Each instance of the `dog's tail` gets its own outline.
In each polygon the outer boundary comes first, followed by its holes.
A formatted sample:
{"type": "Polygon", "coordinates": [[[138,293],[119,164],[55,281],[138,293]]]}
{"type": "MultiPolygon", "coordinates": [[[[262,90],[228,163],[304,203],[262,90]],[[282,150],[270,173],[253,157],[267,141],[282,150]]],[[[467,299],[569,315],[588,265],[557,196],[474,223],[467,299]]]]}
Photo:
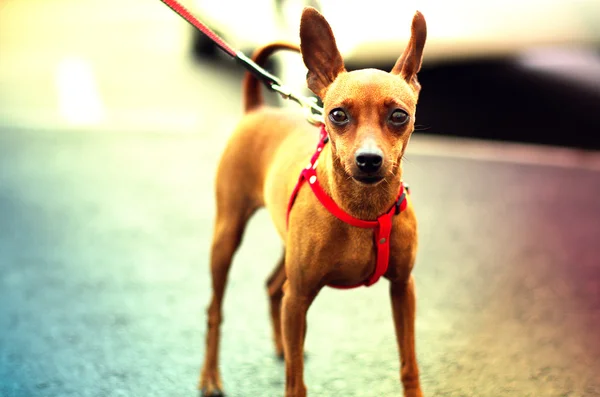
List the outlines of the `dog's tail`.
{"type": "MultiPolygon", "coordinates": [[[[246,113],[251,111],[257,108],[263,104],[263,98],[259,80],[247,71],[244,81],[243,86],[244,109],[246,113]]],[[[280,42],[273,42],[257,49],[252,56],[252,60],[260,66],[263,66],[267,59],[275,52],[281,50],[300,52],[299,46],[290,43],[280,42]]]]}

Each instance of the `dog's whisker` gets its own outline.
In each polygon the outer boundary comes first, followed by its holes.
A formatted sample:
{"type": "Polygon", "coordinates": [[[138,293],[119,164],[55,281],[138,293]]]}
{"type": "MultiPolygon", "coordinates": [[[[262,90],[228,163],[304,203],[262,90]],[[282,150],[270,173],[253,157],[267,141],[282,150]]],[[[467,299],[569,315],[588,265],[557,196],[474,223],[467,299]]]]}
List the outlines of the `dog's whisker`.
{"type": "Polygon", "coordinates": [[[414,131],[417,132],[421,132],[430,130],[431,128],[430,126],[416,125],[415,124],[414,131]]]}

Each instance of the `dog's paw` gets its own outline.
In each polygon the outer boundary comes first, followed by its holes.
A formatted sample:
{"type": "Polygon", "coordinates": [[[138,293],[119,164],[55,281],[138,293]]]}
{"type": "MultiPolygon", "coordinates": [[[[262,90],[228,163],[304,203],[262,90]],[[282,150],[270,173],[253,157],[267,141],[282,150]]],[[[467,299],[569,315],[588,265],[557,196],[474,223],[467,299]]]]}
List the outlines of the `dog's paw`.
{"type": "Polygon", "coordinates": [[[223,391],[222,385],[219,374],[211,371],[207,371],[202,374],[199,386],[200,394],[201,397],[224,397],[225,395],[223,391]]]}
{"type": "Polygon", "coordinates": [[[203,388],[200,392],[200,397],[224,397],[225,395],[221,389],[217,388],[213,388],[211,389],[207,388],[203,388]]]}

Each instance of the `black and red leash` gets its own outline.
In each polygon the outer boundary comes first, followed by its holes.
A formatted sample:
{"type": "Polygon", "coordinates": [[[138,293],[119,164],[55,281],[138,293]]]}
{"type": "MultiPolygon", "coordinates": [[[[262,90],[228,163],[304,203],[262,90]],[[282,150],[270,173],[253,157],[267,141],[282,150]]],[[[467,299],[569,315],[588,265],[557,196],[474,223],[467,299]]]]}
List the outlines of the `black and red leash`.
{"type": "Polygon", "coordinates": [[[262,82],[270,89],[278,93],[286,99],[290,99],[296,102],[306,109],[308,121],[317,125],[322,124],[322,119],[323,109],[316,104],[315,98],[310,98],[294,93],[281,83],[279,78],[273,75],[257,64],[240,51],[236,51],[206,25],[200,21],[182,5],[176,0],[160,0],[195,28],[205,35],[219,48],[225,53],[236,60],[246,69],[262,82]]]}

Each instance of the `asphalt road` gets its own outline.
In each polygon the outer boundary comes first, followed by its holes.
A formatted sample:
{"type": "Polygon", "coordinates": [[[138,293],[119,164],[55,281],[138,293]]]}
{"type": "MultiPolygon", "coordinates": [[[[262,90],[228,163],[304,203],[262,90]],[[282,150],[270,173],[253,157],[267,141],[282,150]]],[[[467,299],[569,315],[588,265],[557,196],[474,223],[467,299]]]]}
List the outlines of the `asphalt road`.
{"type": "MultiPolygon", "coordinates": [[[[214,135],[41,132],[4,129],[0,136],[0,396],[192,396],[203,353],[204,310],[209,298],[208,253],[213,212],[212,177],[222,139],[214,135]]],[[[409,155],[406,174],[411,184],[421,231],[421,247],[415,272],[418,289],[417,343],[424,390],[430,396],[600,396],[600,338],[600,277],[599,258],[600,212],[598,172],[581,170],[409,155]]],[[[399,395],[398,363],[385,281],[371,288],[352,291],[324,290],[309,313],[306,378],[313,395],[376,396],[399,395]]],[[[222,367],[229,396],[281,395],[284,369],[272,352],[263,282],[279,254],[279,243],[266,214],[260,212],[252,222],[233,267],[225,308],[222,367]]]]}
{"type": "MultiPolygon", "coordinates": [[[[204,351],[205,309],[209,299],[208,252],[214,209],[212,184],[217,158],[240,111],[239,76],[219,64],[194,64],[187,60],[178,20],[163,15],[161,5],[116,6],[119,2],[106,2],[102,12],[68,0],[50,2],[8,2],[0,14],[0,117],[0,397],[54,396],[193,396],[204,351]],[[81,83],[75,91],[60,78],[65,73],[81,83]],[[75,14],[72,19],[52,20],[66,10],[75,14]],[[80,17],[96,10],[93,23],[80,17]],[[28,13],[27,4],[36,3],[36,12],[28,13]]],[[[527,147],[509,151],[505,145],[443,140],[418,134],[412,140],[405,169],[419,219],[421,244],[415,272],[418,292],[417,350],[425,396],[522,397],[600,397],[600,199],[598,154],[527,147]]],[[[385,281],[371,288],[350,291],[324,290],[311,308],[308,321],[306,379],[311,396],[400,396],[397,354],[385,281]]],[[[252,221],[231,272],[223,325],[222,374],[229,397],[282,396],[283,367],[273,354],[264,281],[280,253],[280,244],[265,212],[260,212],[252,221]]]]}

